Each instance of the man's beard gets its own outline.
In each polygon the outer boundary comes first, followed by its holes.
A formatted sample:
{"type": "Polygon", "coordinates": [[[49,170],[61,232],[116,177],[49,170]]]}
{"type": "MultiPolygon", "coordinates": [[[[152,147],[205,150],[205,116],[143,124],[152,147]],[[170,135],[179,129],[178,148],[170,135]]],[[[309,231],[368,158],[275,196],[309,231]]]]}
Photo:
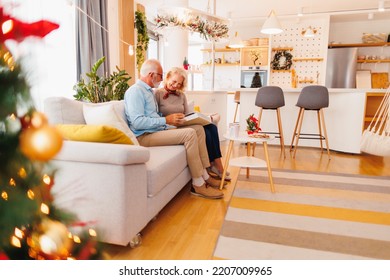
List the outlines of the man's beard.
{"type": "Polygon", "coordinates": [[[161,82],[162,81],[156,82],[154,78],[153,77],[153,81],[151,82],[153,82],[153,86],[154,88],[158,88],[161,82]]]}

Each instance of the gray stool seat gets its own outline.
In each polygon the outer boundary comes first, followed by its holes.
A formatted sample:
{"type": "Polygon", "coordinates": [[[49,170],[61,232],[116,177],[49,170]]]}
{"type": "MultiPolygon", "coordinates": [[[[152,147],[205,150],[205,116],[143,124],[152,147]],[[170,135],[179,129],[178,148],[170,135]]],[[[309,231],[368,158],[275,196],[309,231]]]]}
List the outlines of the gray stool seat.
{"type": "Polygon", "coordinates": [[[302,89],[297,102],[296,106],[300,108],[292,139],[290,151],[294,151],[293,157],[295,158],[297,148],[299,139],[319,139],[320,141],[321,150],[323,150],[322,140],[325,140],[328,156],[330,160],[330,154],[328,144],[328,140],[324,118],[323,109],[329,107],[329,94],[328,90],[325,86],[315,85],[310,85],[312,86],[307,86],[302,89]],[[317,111],[318,124],[319,132],[318,134],[301,133],[301,129],[303,121],[304,111],[306,110],[312,110],[317,111]]]}
{"type": "Polygon", "coordinates": [[[261,127],[261,119],[263,110],[275,110],[277,114],[277,119],[279,132],[268,132],[264,131],[265,133],[272,134],[276,134],[276,138],[280,138],[281,151],[285,157],[284,143],[284,139],[281,119],[280,110],[281,107],[285,106],[285,102],[283,90],[277,86],[264,86],[259,89],[256,96],[255,105],[260,107],[259,116],[258,118],[260,127],[261,127]]]}

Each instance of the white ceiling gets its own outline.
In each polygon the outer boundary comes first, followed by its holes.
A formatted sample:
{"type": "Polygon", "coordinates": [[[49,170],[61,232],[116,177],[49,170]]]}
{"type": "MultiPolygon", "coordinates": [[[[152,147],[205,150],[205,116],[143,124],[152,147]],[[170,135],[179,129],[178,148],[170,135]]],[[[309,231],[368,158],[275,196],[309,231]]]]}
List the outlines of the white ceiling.
{"type": "MultiPolygon", "coordinates": [[[[372,12],[375,19],[390,19],[390,0],[385,1],[386,14],[378,12],[378,6],[379,0],[240,0],[188,0],[188,6],[192,8],[204,11],[222,17],[229,18],[234,22],[257,20],[264,20],[273,8],[278,17],[286,17],[295,16],[300,8],[302,8],[304,15],[329,14],[334,15],[334,20],[341,20],[347,17],[354,17],[356,20],[367,19],[368,13],[372,12]],[[216,11],[214,12],[214,2],[216,11]]],[[[138,0],[137,2],[145,6],[147,15],[153,17],[157,14],[158,8],[169,6],[173,6],[172,3],[183,3],[183,0],[138,0]]]]}

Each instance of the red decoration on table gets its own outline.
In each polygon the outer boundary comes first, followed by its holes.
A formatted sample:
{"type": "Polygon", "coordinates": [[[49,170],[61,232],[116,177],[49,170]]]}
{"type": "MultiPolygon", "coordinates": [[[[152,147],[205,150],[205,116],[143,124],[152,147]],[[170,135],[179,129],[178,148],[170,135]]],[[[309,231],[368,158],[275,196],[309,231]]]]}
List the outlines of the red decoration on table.
{"type": "Polygon", "coordinates": [[[3,43],[7,40],[15,40],[19,42],[23,41],[26,37],[33,36],[43,38],[52,31],[59,28],[59,25],[50,21],[42,20],[36,22],[28,23],[18,20],[7,14],[5,14],[2,7],[0,7],[0,43],[3,43]]]}
{"type": "Polygon", "coordinates": [[[257,133],[262,130],[261,129],[259,126],[258,118],[254,117],[254,114],[251,114],[246,120],[247,124],[247,128],[246,130],[248,135],[255,134],[253,133],[257,133]]]}

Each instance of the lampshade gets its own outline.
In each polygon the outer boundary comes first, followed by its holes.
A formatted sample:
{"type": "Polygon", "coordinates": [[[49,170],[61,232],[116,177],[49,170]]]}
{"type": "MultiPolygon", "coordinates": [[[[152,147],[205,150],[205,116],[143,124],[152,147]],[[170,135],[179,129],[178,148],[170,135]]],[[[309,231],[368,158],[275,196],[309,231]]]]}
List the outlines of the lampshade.
{"type": "Polygon", "coordinates": [[[302,35],[307,38],[311,38],[314,37],[317,32],[317,30],[313,28],[310,25],[307,29],[302,31],[302,35]]]}
{"type": "Polygon", "coordinates": [[[231,39],[228,46],[231,48],[242,48],[244,46],[242,41],[240,37],[238,36],[238,32],[235,32],[235,36],[231,39]]]}
{"type": "Polygon", "coordinates": [[[283,32],[283,30],[275,14],[274,10],[272,10],[270,14],[264,23],[261,30],[261,33],[268,34],[278,34],[283,32]]]}

